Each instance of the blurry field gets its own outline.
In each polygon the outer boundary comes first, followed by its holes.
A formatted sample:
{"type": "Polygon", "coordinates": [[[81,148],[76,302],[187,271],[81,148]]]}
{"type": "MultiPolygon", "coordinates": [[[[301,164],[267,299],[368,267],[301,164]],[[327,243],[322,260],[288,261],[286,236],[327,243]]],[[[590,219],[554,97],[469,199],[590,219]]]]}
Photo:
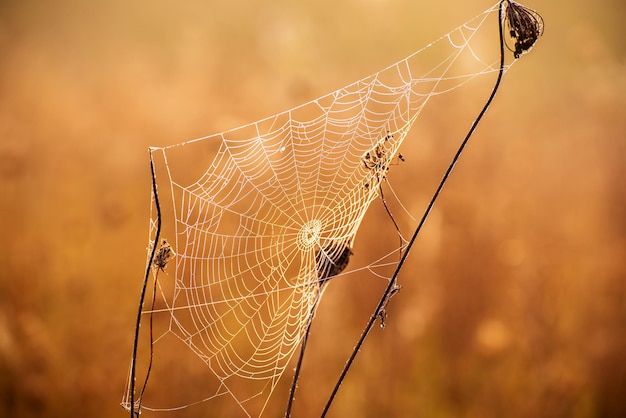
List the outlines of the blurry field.
{"type": "MultiPolygon", "coordinates": [[[[493,2],[347,1],[218,1],[184,4],[162,1],[65,1],[0,2],[0,228],[3,236],[0,254],[0,417],[127,416],[119,405],[124,390],[147,243],[150,189],[147,146],[171,144],[232,128],[298,105],[387,66],[491,6],[493,2]]],[[[623,1],[571,2],[561,1],[527,3],[541,12],[547,27],[536,48],[510,70],[496,99],[453,174],[399,281],[405,288],[389,303],[386,329],[374,328],[328,415],[335,417],[626,417],[626,42],[620,25],[626,15],[623,1]]],[[[353,276],[328,288],[313,328],[295,408],[296,417],[316,417],[384,286],[380,281],[368,286],[353,276]]],[[[425,175],[418,180],[400,172],[390,179],[415,218],[420,216],[448,157],[440,149],[407,145],[408,164],[425,175]]],[[[454,120],[473,117],[484,96],[452,104],[423,128],[451,151],[469,125],[455,126],[454,120]]],[[[367,261],[382,228],[390,229],[383,209],[375,203],[358,237],[357,258],[367,261]]],[[[287,393],[277,393],[273,399],[281,410],[287,393]]],[[[219,411],[206,411],[206,416],[222,417],[219,411]]]]}

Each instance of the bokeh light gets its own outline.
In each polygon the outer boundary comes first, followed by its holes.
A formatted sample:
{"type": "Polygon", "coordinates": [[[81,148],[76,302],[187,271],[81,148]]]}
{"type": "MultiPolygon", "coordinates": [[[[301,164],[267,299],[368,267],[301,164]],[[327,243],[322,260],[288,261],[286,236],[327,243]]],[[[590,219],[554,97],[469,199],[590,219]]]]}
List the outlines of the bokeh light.
{"type": "MultiPolygon", "coordinates": [[[[0,229],[4,234],[0,260],[0,417],[127,416],[119,404],[124,390],[132,346],[133,330],[146,255],[150,201],[149,145],[162,146],[208,135],[265,117],[318,97],[395,62],[491,6],[493,2],[346,1],[218,1],[181,3],[170,1],[26,1],[0,3],[0,229]]],[[[341,389],[328,416],[381,417],[626,417],[626,144],[626,44],[620,24],[626,14],[623,1],[573,2],[561,1],[526,3],[543,14],[546,34],[506,75],[501,89],[445,189],[399,280],[404,289],[389,303],[385,330],[375,327],[341,389]]],[[[314,322],[293,416],[317,416],[384,287],[384,282],[362,282],[357,274],[329,286],[314,322]]],[[[485,97],[468,95],[438,110],[421,126],[422,141],[403,150],[409,169],[396,171],[389,180],[412,215],[419,218],[451,154],[485,97]]],[[[355,257],[366,260],[381,246],[397,242],[382,205],[374,205],[359,233],[355,257]]],[[[187,390],[183,377],[164,390],[187,390]]],[[[223,411],[207,411],[205,416],[226,416],[223,411]]],[[[285,406],[279,393],[276,412],[285,406]]]]}

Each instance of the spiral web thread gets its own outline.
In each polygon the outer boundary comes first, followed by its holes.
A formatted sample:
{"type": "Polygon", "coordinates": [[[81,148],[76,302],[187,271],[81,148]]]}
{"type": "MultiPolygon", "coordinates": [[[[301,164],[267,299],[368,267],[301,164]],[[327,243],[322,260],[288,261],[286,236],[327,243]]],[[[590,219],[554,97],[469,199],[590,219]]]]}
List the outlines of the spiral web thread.
{"type": "MultiPolygon", "coordinates": [[[[301,106],[234,130],[168,147],[151,149],[159,170],[159,198],[172,200],[163,218],[164,235],[177,255],[161,274],[153,268],[157,304],[144,306],[143,323],[151,315],[155,322],[153,345],[156,349],[166,336],[174,336],[199,358],[216,383],[203,398],[166,406],[158,399],[144,400],[142,410],[175,410],[222,397],[232,399],[240,415],[261,417],[279,380],[297,348],[323,290],[318,275],[320,262],[333,263],[347,247],[352,248],[359,226],[371,202],[379,196],[379,186],[391,164],[397,161],[398,149],[429,99],[456,89],[476,77],[492,75],[499,70],[499,56],[493,34],[497,12],[497,4],[431,44],[383,70],[301,106]],[[426,65],[436,59],[437,65],[426,65]]],[[[156,221],[153,209],[149,243],[153,244],[156,221]]],[[[129,384],[121,405],[130,409],[129,384]]]]}

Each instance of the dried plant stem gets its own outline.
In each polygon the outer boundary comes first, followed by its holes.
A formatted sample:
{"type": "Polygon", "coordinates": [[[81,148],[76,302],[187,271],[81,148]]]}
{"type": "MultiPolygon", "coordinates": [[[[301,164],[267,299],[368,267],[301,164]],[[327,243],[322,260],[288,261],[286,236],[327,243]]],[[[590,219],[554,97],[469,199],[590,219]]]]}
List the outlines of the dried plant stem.
{"type": "MultiPolygon", "coordinates": [[[[285,418],[291,418],[291,411],[299,378],[301,368],[308,340],[308,338],[315,313],[317,307],[319,303],[322,289],[320,287],[320,292],[316,301],[310,312],[306,328],[301,345],[299,354],[289,395],[288,402],[285,414],[285,418]]],[[[324,284],[320,285],[324,287],[324,284]]]]}
{"type": "MultiPolygon", "coordinates": [[[[152,314],[150,318],[150,336],[151,342],[149,367],[141,392],[136,410],[135,409],[135,396],[136,364],[138,348],[141,319],[148,282],[155,257],[161,232],[161,210],[157,190],[156,178],[154,164],[152,156],[152,149],[149,152],[152,182],[153,196],[156,209],[156,230],[149,259],[147,265],[141,292],[136,322],[131,365],[130,380],[130,418],[137,418],[140,414],[141,402],[148,379],[152,363],[152,314]]],[[[153,296],[152,304],[154,305],[155,290],[153,296]]],[[[155,278],[155,288],[156,286],[156,276],[155,278]]]]}
{"type": "Polygon", "coordinates": [[[381,298],[345,366],[321,414],[321,418],[325,417],[348,371],[377,319],[383,317],[384,310],[389,300],[396,292],[398,288],[397,283],[397,278],[411,249],[438,197],[474,131],[488,109],[495,96],[498,89],[504,72],[505,60],[503,30],[503,19],[502,19],[504,3],[507,0],[501,0],[499,7],[499,17],[498,21],[499,27],[500,54],[501,58],[499,71],[495,84],[489,97],[473,123],[461,144],[442,178],[427,207],[406,248],[381,298]]]}
{"type": "Polygon", "coordinates": [[[399,252],[401,258],[402,252],[402,247],[404,243],[404,239],[397,223],[386,202],[383,191],[382,182],[379,185],[379,193],[385,209],[387,213],[395,228],[399,238],[399,252]]]}

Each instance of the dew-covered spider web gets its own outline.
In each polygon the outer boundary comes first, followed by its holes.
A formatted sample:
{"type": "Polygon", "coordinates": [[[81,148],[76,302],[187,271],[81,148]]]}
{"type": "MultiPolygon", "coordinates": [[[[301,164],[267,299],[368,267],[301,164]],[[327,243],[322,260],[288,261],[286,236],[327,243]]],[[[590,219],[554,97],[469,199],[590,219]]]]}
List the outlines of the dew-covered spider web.
{"type": "MultiPolygon", "coordinates": [[[[199,404],[216,416],[264,416],[271,397],[296,352],[327,282],[352,270],[351,265],[342,273],[351,251],[358,251],[357,233],[370,204],[380,196],[380,184],[398,159],[401,145],[431,99],[458,89],[474,79],[494,77],[499,70],[498,11],[497,4],[419,51],[378,72],[300,106],[239,128],[172,146],[151,149],[158,195],[153,192],[149,256],[154,245],[158,225],[157,198],[163,226],[155,248],[157,256],[142,313],[142,330],[136,359],[137,383],[134,395],[135,408],[147,411],[182,411],[199,404]],[[173,369],[189,370],[184,377],[170,378],[173,369]],[[159,382],[172,390],[154,390],[154,380],[159,382]],[[142,386],[149,368],[150,380],[143,393],[142,386]]],[[[131,409],[130,382],[122,403],[125,408],[131,409]]],[[[388,259],[384,257],[364,267],[371,268],[388,259]]]]}

